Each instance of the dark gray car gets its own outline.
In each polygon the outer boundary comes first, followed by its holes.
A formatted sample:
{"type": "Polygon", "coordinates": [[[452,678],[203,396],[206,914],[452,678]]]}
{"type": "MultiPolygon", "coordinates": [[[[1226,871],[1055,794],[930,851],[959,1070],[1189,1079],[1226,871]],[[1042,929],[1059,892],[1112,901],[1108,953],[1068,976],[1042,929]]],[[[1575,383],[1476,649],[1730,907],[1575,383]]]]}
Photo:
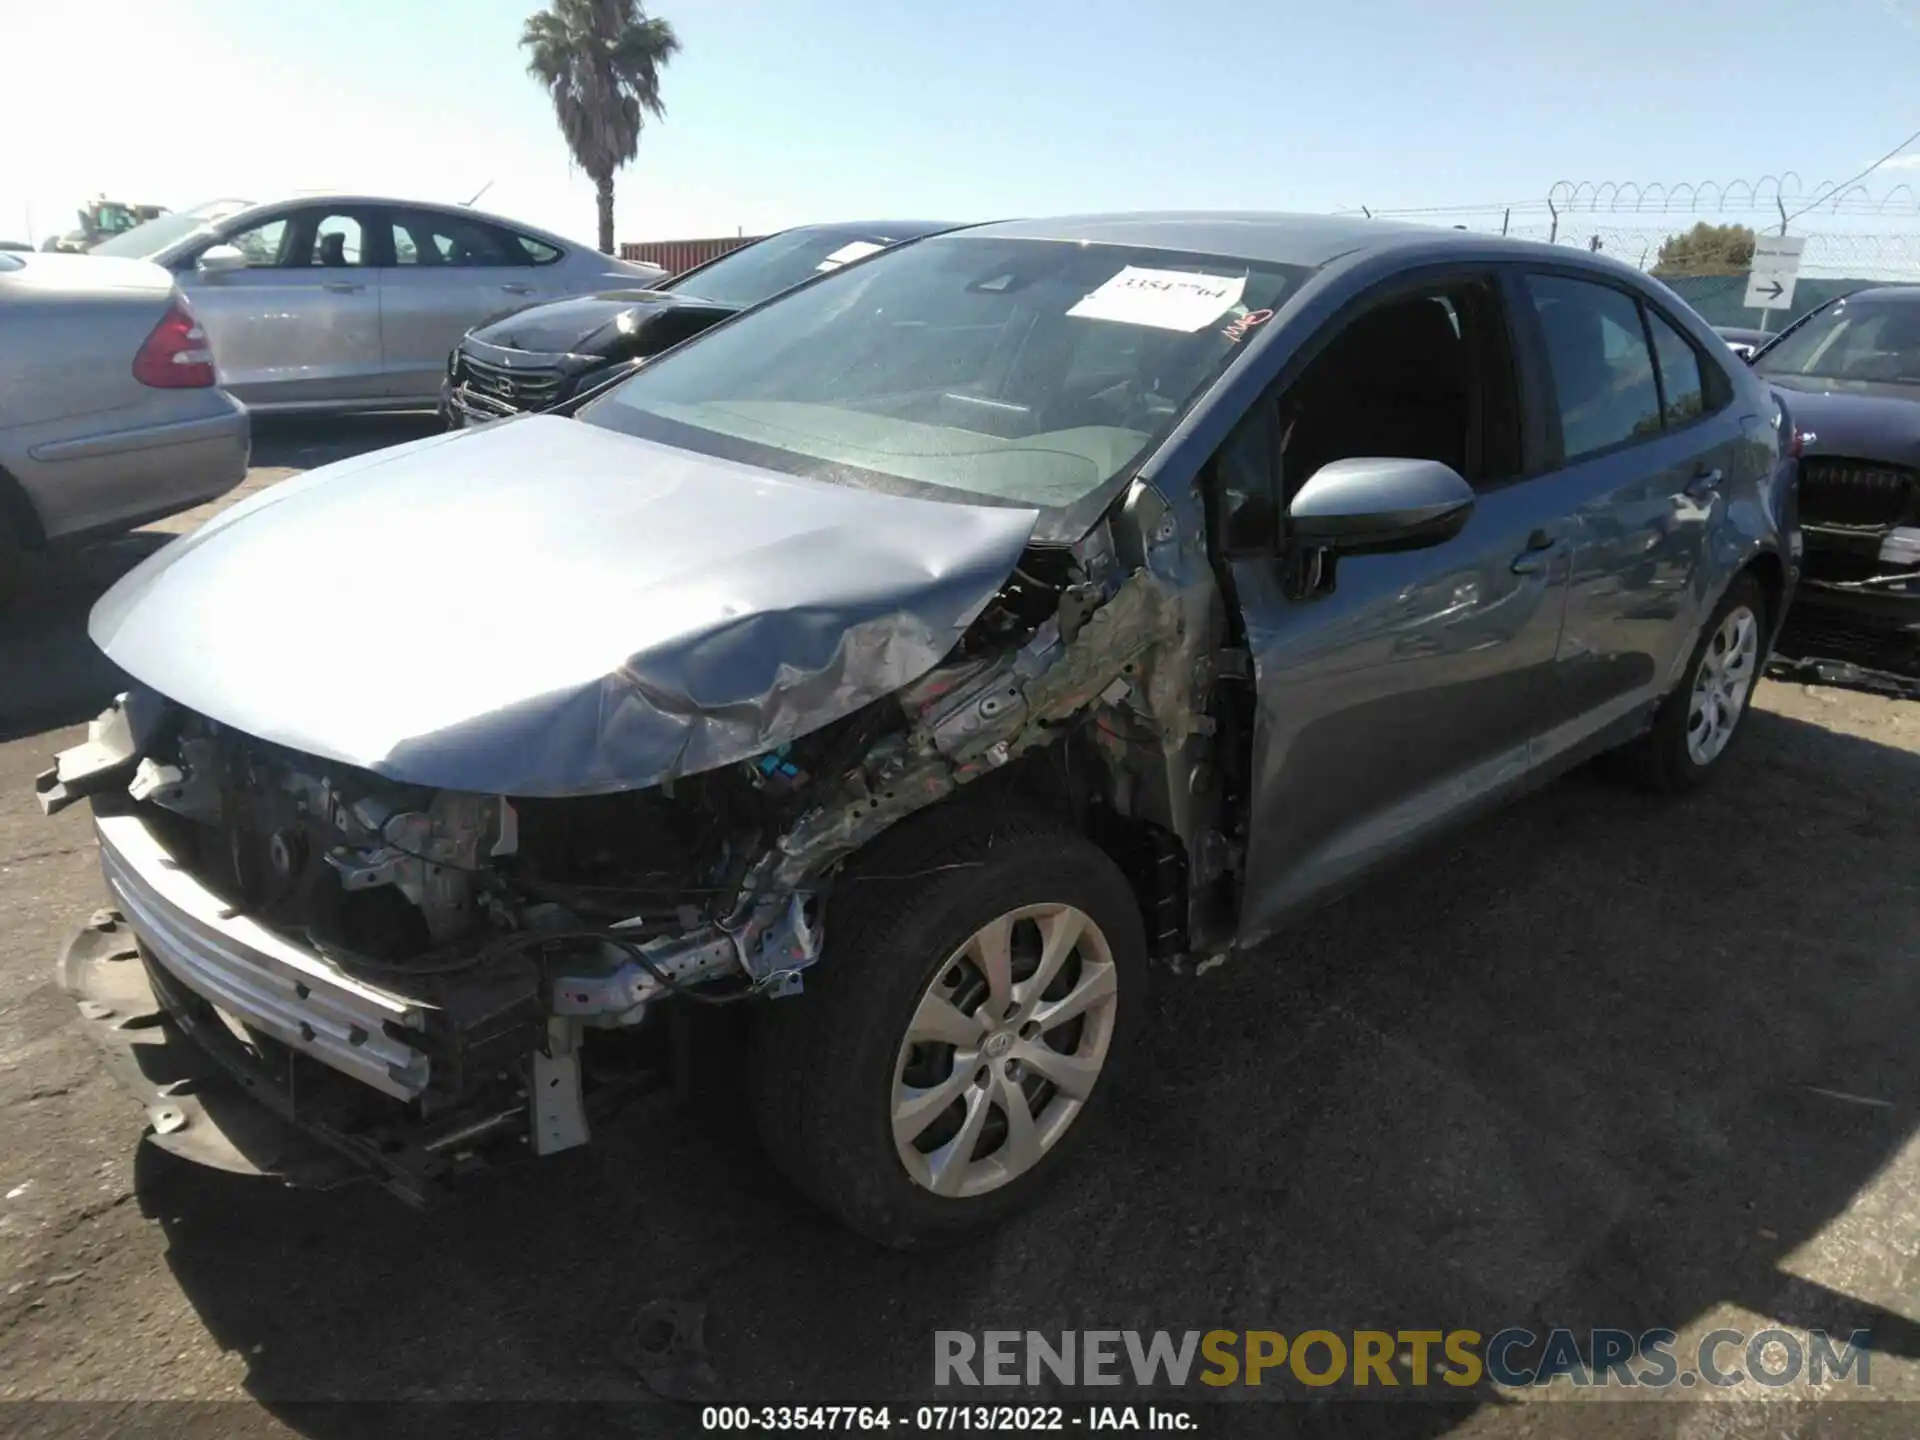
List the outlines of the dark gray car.
{"type": "Polygon", "coordinates": [[[1797,577],[1790,453],[1771,394],[1670,291],[1601,257],[1443,230],[1235,213],[1006,222],[907,243],[724,322],[569,419],[537,415],[426,440],[312,473],[247,501],[130,574],[95,610],[92,636],[138,683],[40,783],[49,809],[90,794],[116,917],[75,937],[61,965],[86,1020],[148,1095],[156,1142],[213,1163],[310,1179],[344,1163],[415,1199],[516,1144],[541,1155],[578,1145],[624,1093],[644,1036],[706,1004],[753,1004],[752,1087],[767,1148],[805,1190],[855,1228],[893,1245],[936,1241],[1024,1205],[1115,1096],[1111,1073],[1150,1011],[1148,965],[1254,946],[1299,911],[1442,830],[1605,750],[1649,786],[1682,791],[1722,768],[1797,577]],[[284,603],[286,574],[371,545],[405,574],[433,566],[439,601],[409,617],[284,603]],[[246,1087],[157,1088],[155,1045],[209,1057],[246,1087]]]}

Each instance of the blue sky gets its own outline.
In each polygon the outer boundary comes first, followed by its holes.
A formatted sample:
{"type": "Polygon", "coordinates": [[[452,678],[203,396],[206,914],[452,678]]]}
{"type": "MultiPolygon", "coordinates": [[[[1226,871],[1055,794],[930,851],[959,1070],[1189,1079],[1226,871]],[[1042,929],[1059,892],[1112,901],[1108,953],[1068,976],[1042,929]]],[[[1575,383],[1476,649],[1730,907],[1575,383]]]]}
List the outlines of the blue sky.
{"type": "MultiPolygon", "coordinates": [[[[866,214],[967,218],[1078,209],[1214,206],[1313,210],[1539,200],[1555,180],[1724,180],[1791,169],[1808,182],[1846,178],[1920,125],[1920,0],[1610,0],[1605,6],[1536,0],[1365,0],[1301,7],[1203,0],[1125,5],[1077,0],[842,0],[661,0],[685,47],[665,78],[668,113],[618,184],[621,238],[667,238],[866,214]]],[[[515,41],[533,0],[333,0],[315,6],[239,0],[94,0],[94,4],[31,4],[0,26],[34,43],[0,46],[0,116],[16,137],[40,132],[70,87],[109,99],[58,147],[9,142],[0,170],[0,233],[47,226],[94,189],[183,206],[217,194],[269,198],[301,188],[366,188],[461,200],[492,180],[481,206],[590,236],[591,190],[570,168],[543,96],[525,75],[515,41]],[[47,63],[71,46],[88,64],[47,63]]],[[[1920,182],[1920,154],[1878,180],[1920,182]]]]}

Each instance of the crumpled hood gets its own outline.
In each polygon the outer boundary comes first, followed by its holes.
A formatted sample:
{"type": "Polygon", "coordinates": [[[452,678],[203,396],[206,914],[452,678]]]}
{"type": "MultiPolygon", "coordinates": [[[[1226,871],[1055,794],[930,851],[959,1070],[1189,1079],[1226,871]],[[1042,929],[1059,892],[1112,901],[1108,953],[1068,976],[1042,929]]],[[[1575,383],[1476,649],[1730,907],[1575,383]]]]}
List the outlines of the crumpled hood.
{"type": "Polygon", "coordinates": [[[411,783],[508,795],[563,796],[637,788],[747,758],[818,728],[920,677],[943,657],[1012,571],[1037,518],[1036,511],[909,499],[807,480],[676,449],[559,417],[535,416],[410,443],[307,473],[258,494],[145,560],[94,606],[89,633],[110,659],[147,687],[249,735],[411,783]]]}
{"type": "Polygon", "coordinates": [[[1805,455],[1847,457],[1920,467],[1920,387],[1883,384],[1835,382],[1769,375],[1768,382],[1784,391],[1796,427],[1807,435],[1805,455]]]}

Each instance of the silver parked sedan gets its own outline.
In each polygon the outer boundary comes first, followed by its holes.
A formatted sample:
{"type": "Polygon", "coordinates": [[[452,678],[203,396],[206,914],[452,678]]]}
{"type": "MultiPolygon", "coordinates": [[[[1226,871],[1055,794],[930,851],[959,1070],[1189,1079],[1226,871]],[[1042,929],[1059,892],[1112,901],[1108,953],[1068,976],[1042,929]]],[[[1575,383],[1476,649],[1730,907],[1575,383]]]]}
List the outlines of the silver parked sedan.
{"type": "Polygon", "coordinates": [[[329,195],[251,206],[221,215],[164,216],[94,247],[95,256],[139,256],[171,269],[207,329],[223,386],[254,411],[408,408],[437,405],[448,356],[469,328],[528,304],[664,278],[661,267],[617,261],[561,237],[469,209],[360,196],[329,195]]]}
{"type": "Polygon", "coordinates": [[[199,504],[228,491],[244,477],[251,447],[245,411],[217,387],[203,331],[168,272],[149,262],[70,255],[0,252],[0,599],[18,582],[25,554],[108,530],[122,529],[199,504]]]}

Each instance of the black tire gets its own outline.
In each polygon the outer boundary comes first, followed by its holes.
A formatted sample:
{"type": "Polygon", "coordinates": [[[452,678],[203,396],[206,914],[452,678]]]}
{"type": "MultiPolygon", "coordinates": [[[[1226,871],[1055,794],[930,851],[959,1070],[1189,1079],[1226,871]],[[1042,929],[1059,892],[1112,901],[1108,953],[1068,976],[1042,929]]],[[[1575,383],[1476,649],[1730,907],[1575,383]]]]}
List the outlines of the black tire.
{"type": "MultiPolygon", "coordinates": [[[[1067,826],[1045,816],[962,803],[934,808],[902,823],[851,863],[835,883],[826,912],[826,951],[805,976],[804,993],[760,1006],[750,1065],[751,1098],[766,1151],[801,1191],[851,1229],[889,1247],[912,1250],[955,1240],[1030,1204],[1113,1101],[1117,1073],[1146,1006],[1147,948],[1138,902],[1127,880],[1109,857],[1067,826]],[[950,1199],[914,1179],[894,1141],[892,1109],[910,1023],[930,987],[980,972],[953,958],[982,928],[1022,906],[1071,906],[1093,922],[1111,957],[1115,986],[1103,1063],[1087,1097],[1032,1167],[977,1195],[950,1199]]],[[[990,1109],[1002,1089],[976,1081],[953,1102],[966,1111],[977,1087],[987,1124],[966,1153],[970,1162],[1010,1154],[1006,1108],[990,1109]],[[993,1139],[994,1114],[1000,1117],[1002,1139],[993,1139]]],[[[947,1084],[978,1063],[980,1076],[1009,1062],[1004,1058],[962,1063],[961,1052],[946,1046],[947,1084]]],[[[1084,947],[1076,947],[1061,969],[1062,981],[1085,974],[1084,947]]],[[[1060,1097],[1029,1071],[1042,1113],[1060,1097]]],[[[941,1064],[941,1046],[917,1048],[916,1063],[941,1064]]],[[[941,1120],[926,1132],[937,1141],[941,1120]]]]}
{"type": "Polygon", "coordinates": [[[1755,688],[1766,663],[1771,630],[1770,610],[1762,587],[1752,575],[1744,572],[1733,580],[1704,627],[1679,683],[1663,703],[1648,731],[1612,755],[1613,769],[1625,780],[1654,793],[1675,794],[1694,789],[1719,770],[1746,728],[1745,719],[1755,688]],[[1695,756],[1689,744],[1689,726],[1694,716],[1695,683],[1728,617],[1744,607],[1756,620],[1758,634],[1752,676],[1733,722],[1732,731],[1718,750],[1703,762],[1695,756]]]}

